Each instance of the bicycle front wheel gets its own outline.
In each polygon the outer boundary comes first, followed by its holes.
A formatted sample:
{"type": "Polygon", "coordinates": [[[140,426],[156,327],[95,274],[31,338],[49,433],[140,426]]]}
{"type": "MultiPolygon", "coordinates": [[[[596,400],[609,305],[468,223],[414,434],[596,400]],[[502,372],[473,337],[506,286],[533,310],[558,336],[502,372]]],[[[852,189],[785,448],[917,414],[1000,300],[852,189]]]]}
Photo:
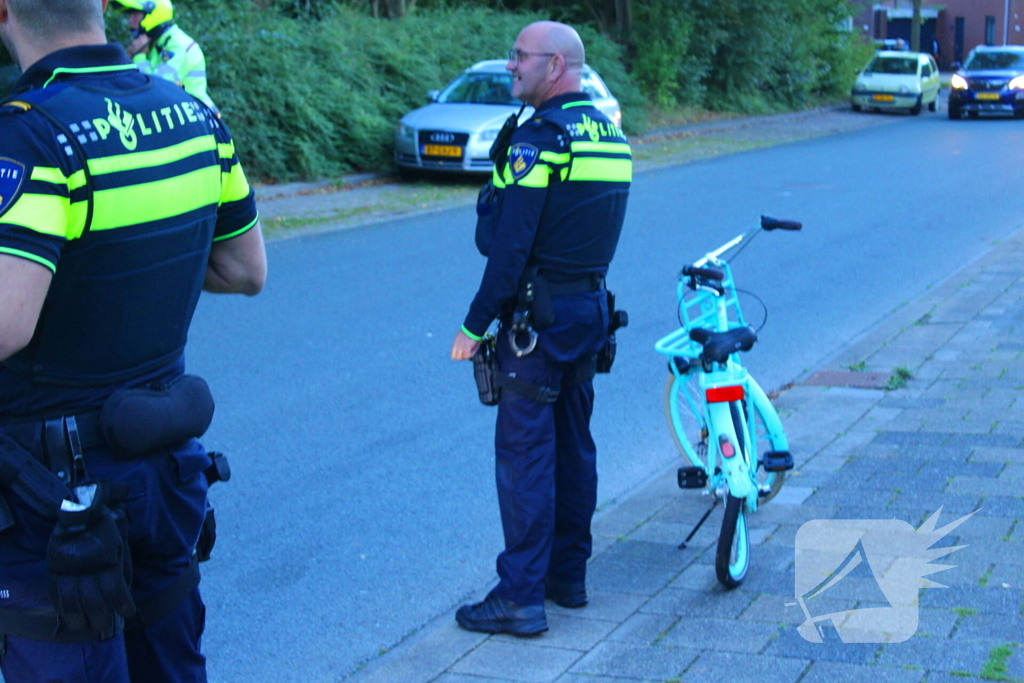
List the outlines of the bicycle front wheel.
{"type": "MultiPolygon", "coordinates": [[[[788,446],[783,437],[768,428],[769,419],[778,424],[778,418],[774,413],[774,409],[769,402],[765,410],[772,410],[772,416],[766,419],[759,400],[754,400],[754,423],[751,427],[755,438],[753,447],[750,451],[753,466],[757,467],[756,471],[757,485],[767,490],[759,496],[759,504],[763,505],[774,498],[780,490],[786,478],[786,472],[767,472],[760,466],[758,461],[766,452],[788,450],[788,446]]],[[[765,395],[764,401],[769,401],[765,395]]]]}
{"type": "Polygon", "coordinates": [[[737,587],[744,581],[749,565],[749,539],[745,511],[745,500],[729,495],[726,501],[726,506],[716,552],[715,565],[716,575],[720,583],[730,590],[737,587]]]}

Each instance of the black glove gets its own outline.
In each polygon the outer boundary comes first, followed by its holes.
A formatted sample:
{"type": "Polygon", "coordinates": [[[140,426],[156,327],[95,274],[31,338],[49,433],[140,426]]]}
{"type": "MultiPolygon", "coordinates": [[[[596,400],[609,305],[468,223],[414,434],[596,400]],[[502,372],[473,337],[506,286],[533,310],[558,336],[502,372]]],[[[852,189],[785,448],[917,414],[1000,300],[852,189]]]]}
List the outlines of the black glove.
{"type": "Polygon", "coordinates": [[[93,630],[108,633],[115,632],[116,614],[126,619],[135,616],[136,608],[129,590],[131,579],[131,563],[117,517],[110,506],[116,507],[124,494],[111,485],[90,484],[74,488],[80,503],[65,500],[58,514],[58,521],[49,541],[47,561],[51,598],[63,625],[72,631],[93,630]]]}

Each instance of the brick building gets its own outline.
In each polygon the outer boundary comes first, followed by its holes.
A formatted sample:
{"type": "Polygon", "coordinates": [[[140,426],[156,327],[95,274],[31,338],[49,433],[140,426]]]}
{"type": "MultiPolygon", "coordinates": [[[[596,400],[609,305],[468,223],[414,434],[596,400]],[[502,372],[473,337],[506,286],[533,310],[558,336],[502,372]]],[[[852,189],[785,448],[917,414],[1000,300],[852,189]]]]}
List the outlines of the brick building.
{"type": "MultiPolygon", "coordinates": [[[[937,58],[942,68],[949,69],[952,62],[961,61],[976,45],[1024,45],[1024,0],[922,0],[921,51],[934,52],[933,41],[937,42],[938,51],[937,58]]],[[[862,11],[854,18],[854,26],[866,40],[874,40],[903,38],[909,46],[912,15],[912,0],[886,0],[882,2],[862,1],[858,3],[862,11]]]]}

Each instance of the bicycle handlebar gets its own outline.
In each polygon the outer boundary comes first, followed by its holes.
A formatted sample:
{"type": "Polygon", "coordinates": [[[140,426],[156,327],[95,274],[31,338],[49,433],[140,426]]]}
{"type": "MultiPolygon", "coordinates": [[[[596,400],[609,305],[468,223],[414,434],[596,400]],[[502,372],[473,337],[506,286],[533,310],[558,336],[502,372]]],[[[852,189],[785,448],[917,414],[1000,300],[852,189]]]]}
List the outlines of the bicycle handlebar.
{"type": "Polygon", "coordinates": [[[687,265],[682,270],[682,275],[685,276],[719,281],[723,280],[725,276],[723,271],[716,268],[687,265]]]}
{"type": "Polygon", "coordinates": [[[802,223],[798,221],[780,219],[776,219],[769,216],[761,215],[761,228],[767,231],[777,229],[798,231],[802,229],[802,223]]]}

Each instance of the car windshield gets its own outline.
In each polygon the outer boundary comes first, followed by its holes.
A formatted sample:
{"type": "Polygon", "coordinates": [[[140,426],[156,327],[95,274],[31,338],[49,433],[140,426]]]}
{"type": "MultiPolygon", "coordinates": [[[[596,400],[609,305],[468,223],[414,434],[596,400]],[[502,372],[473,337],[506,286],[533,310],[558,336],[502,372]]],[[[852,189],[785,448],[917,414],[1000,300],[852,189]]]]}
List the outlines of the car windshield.
{"type": "Polygon", "coordinates": [[[1024,55],[1013,52],[979,52],[972,55],[966,63],[964,68],[970,70],[985,70],[990,69],[995,70],[1024,68],[1024,55]]]}
{"type": "Polygon", "coordinates": [[[917,73],[917,66],[918,62],[916,58],[904,57],[876,57],[868,66],[865,71],[871,73],[881,73],[894,74],[913,75],[917,73]]]}
{"type": "Polygon", "coordinates": [[[449,85],[440,95],[437,101],[443,103],[465,103],[499,105],[520,105],[520,101],[512,97],[511,93],[512,79],[511,74],[489,73],[464,73],[449,85]]]}

